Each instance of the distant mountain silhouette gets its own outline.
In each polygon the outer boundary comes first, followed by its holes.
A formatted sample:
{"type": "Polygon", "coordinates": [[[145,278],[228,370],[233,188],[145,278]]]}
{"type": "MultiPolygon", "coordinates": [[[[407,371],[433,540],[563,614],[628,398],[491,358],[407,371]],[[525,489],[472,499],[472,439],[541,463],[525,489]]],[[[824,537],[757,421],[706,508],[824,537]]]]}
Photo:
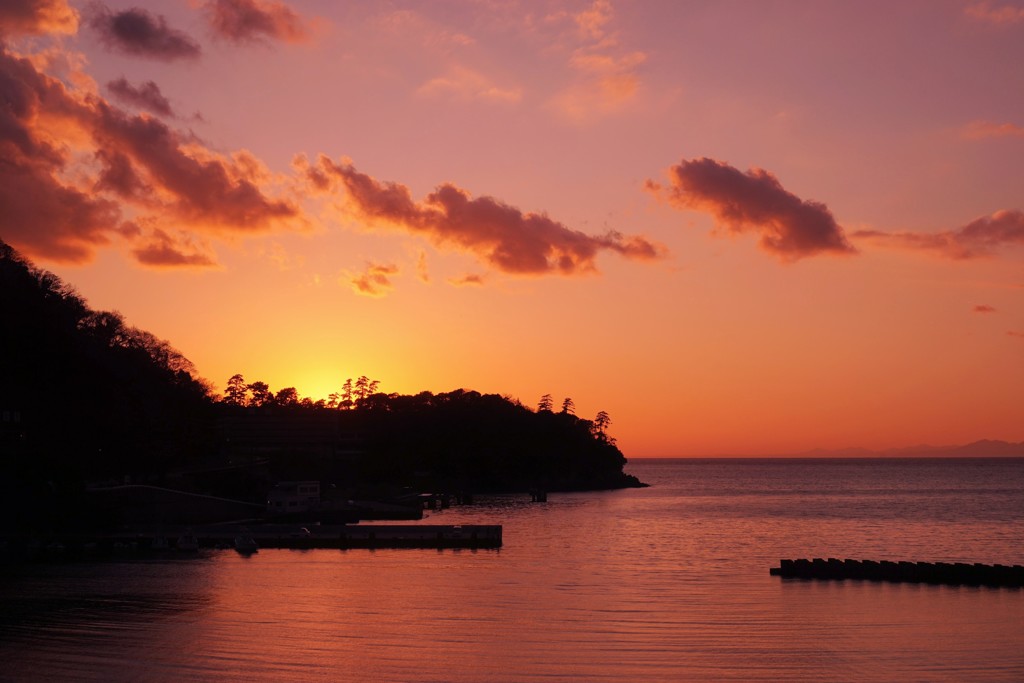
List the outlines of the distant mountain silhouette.
{"type": "Polygon", "coordinates": [[[870,457],[1024,457],[1024,442],[1011,442],[984,439],[964,445],[950,446],[934,446],[925,444],[908,447],[879,450],[873,450],[861,448],[835,449],[815,449],[797,454],[793,457],[847,458],[870,457]]]}

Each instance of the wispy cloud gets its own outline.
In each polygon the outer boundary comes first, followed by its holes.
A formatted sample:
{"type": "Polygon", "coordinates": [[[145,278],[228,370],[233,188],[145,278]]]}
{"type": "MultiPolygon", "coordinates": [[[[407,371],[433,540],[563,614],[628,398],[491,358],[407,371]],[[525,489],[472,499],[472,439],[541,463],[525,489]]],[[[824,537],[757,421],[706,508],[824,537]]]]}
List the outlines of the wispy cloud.
{"type": "Polygon", "coordinates": [[[430,275],[425,252],[421,251],[418,256],[417,261],[417,276],[422,283],[430,283],[430,275]]]}
{"type": "Polygon", "coordinates": [[[570,55],[569,66],[576,74],[576,81],[553,99],[553,103],[557,110],[572,121],[581,122],[617,111],[637,95],[641,85],[638,69],[647,59],[646,53],[638,50],[630,50],[623,47],[618,32],[611,30],[614,14],[610,0],[595,0],[588,8],[571,17],[578,37],[577,46],[570,55]]]}
{"type": "Polygon", "coordinates": [[[362,273],[350,274],[345,276],[354,291],[360,294],[373,297],[384,297],[394,289],[391,278],[399,273],[399,268],[393,264],[378,264],[370,263],[362,273]]]}
{"type": "Polygon", "coordinates": [[[974,140],[990,138],[1002,138],[1011,137],[1024,138],[1024,127],[1011,123],[995,123],[988,121],[975,121],[968,124],[961,129],[961,134],[964,138],[974,140]]]}
{"type": "Polygon", "coordinates": [[[291,271],[305,266],[306,260],[300,253],[296,253],[288,250],[280,243],[276,242],[272,242],[268,244],[261,244],[256,247],[256,254],[261,258],[266,260],[272,264],[277,270],[282,272],[291,271]]]}
{"type": "Polygon", "coordinates": [[[995,308],[989,305],[985,304],[974,305],[972,312],[983,314],[987,314],[996,312],[995,308]]]}
{"type": "Polygon", "coordinates": [[[509,103],[518,102],[522,96],[522,88],[503,88],[494,84],[477,71],[461,66],[453,66],[445,75],[434,78],[423,84],[417,91],[420,95],[429,96],[448,96],[463,100],[475,100],[488,102],[509,103]]]}
{"type": "Polygon", "coordinates": [[[1024,212],[1017,210],[1002,210],[987,216],[983,216],[957,229],[934,233],[912,232],[896,232],[890,233],[871,230],[863,230],[853,233],[853,237],[883,246],[914,250],[930,251],[942,257],[960,260],[991,256],[1004,247],[1024,244],[1024,212]]]}
{"type": "Polygon", "coordinates": [[[681,209],[699,211],[711,215],[719,228],[734,234],[758,233],[760,247],[787,262],[822,253],[851,254],[856,252],[826,205],[815,201],[803,200],[785,189],[776,177],[766,170],[754,168],[745,173],[724,162],[705,158],[684,161],[668,169],[669,185],[667,189],[651,179],[647,181],[647,188],[656,196],[681,209]]]}
{"type": "Polygon", "coordinates": [[[587,8],[572,17],[583,35],[590,39],[598,41],[606,39],[606,28],[612,17],[612,8],[609,0],[596,0],[587,8]]]}
{"type": "Polygon", "coordinates": [[[480,286],[484,284],[484,277],[478,274],[466,274],[459,277],[453,277],[448,279],[448,282],[454,286],[460,287],[463,286],[480,286]]]}
{"type": "Polygon", "coordinates": [[[389,226],[425,237],[438,247],[454,247],[473,254],[489,265],[503,272],[522,275],[539,275],[555,273],[571,275],[596,271],[595,259],[600,251],[610,251],[630,259],[651,260],[660,256],[664,248],[640,236],[626,236],[613,231],[597,238],[571,229],[544,214],[525,213],[492,197],[484,196],[474,198],[466,191],[451,184],[443,184],[418,203],[413,200],[408,187],[397,183],[380,181],[356,170],[349,162],[336,163],[321,155],[315,167],[307,167],[307,174],[314,186],[322,191],[340,189],[344,191],[348,207],[361,221],[374,226],[389,226]]]}
{"type": "Polygon", "coordinates": [[[986,0],[969,5],[964,10],[965,14],[973,19],[995,24],[1008,24],[1024,21],[1024,8],[1009,4],[993,3],[986,0]]]}
{"type": "Polygon", "coordinates": [[[401,9],[387,12],[376,17],[373,21],[373,26],[384,35],[417,44],[435,53],[448,54],[476,44],[476,39],[462,32],[455,31],[432,20],[417,11],[409,9],[401,9]]]}
{"type": "Polygon", "coordinates": [[[169,100],[162,93],[158,85],[153,81],[147,81],[139,86],[133,86],[123,77],[107,83],[107,89],[120,101],[133,106],[162,116],[171,118],[175,116],[169,100]]]}
{"type": "Polygon", "coordinates": [[[101,39],[110,49],[129,55],[167,61],[198,58],[202,52],[199,44],[187,34],[169,26],[164,16],[153,14],[146,10],[137,7],[115,13],[97,1],[89,6],[89,25],[98,32],[101,39]]]}
{"type": "Polygon", "coordinates": [[[211,28],[217,36],[236,43],[245,43],[272,40],[290,43],[300,43],[308,41],[311,35],[306,23],[298,13],[286,3],[274,0],[212,0],[206,3],[205,8],[211,28]]]}

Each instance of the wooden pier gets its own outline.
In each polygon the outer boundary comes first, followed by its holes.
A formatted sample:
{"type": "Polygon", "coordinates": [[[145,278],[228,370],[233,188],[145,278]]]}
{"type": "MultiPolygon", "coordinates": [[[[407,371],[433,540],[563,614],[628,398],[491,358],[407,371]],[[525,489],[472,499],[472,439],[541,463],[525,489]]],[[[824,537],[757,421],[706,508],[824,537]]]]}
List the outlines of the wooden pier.
{"type": "Polygon", "coordinates": [[[1004,587],[1024,587],[1024,566],[1018,565],[953,563],[937,562],[880,561],[827,558],[809,559],[781,559],[779,567],[770,568],[770,574],[787,578],[834,580],[855,579],[876,581],[1004,587]]]}

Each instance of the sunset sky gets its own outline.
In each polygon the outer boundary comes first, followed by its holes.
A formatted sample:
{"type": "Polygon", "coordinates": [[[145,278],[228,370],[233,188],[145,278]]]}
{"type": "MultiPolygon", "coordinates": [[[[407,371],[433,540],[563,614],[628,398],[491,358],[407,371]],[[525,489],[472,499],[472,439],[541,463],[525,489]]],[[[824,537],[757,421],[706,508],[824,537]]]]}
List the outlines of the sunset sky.
{"type": "Polygon", "coordinates": [[[130,323],[172,343],[219,392],[233,373],[320,399],[361,374],[377,380],[385,393],[466,389],[510,395],[533,407],[543,394],[572,398],[581,418],[608,411],[613,434],[627,457],[784,454],[819,448],[949,445],[985,438],[1024,441],[1024,2],[932,0],[891,2],[622,0],[385,2],[234,0],[114,1],[3,0],[0,14],[0,239],[75,286],[93,308],[120,311],[130,323]]]}

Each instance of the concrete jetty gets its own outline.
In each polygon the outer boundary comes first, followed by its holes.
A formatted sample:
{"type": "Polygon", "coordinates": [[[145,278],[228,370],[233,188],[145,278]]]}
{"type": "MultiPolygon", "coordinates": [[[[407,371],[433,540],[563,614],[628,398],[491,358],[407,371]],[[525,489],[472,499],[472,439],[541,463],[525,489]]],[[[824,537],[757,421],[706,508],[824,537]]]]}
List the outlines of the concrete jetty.
{"type": "Polygon", "coordinates": [[[502,525],[354,525],[346,527],[338,533],[337,543],[339,548],[384,548],[388,547],[401,548],[499,548],[502,544],[502,525]]]}
{"type": "Polygon", "coordinates": [[[781,559],[779,567],[770,568],[771,575],[789,578],[835,580],[854,579],[878,581],[959,585],[976,585],[1010,587],[1024,587],[1024,566],[995,564],[858,560],[829,558],[781,559]]]}
{"type": "Polygon", "coordinates": [[[227,546],[243,531],[255,541],[260,548],[303,549],[410,548],[434,549],[439,548],[499,548],[502,544],[502,525],[373,524],[300,525],[266,523],[249,525],[231,524],[208,525],[192,529],[200,548],[214,548],[227,546]]]}
{"type": "Polygon", "coordinates": [[[496,549],[502,547],[502,525],[355,524],[311,525],[260,523],[254,522],[214,524],[182,528],[173,527],[137,526],[99,535],[89,534],[54,538],[43,542],[37,539],[0,539],[0,561],[62,560],[133,553],[150,554],[192,552],[203,549],[230,549],[235,547],[235,538],[244,535],[252,538],[260,549],[376,549],[399,548],[440,549],[496,549]],[[181,544],[185,538],[189,539],[188,546],[181,544]]]}

